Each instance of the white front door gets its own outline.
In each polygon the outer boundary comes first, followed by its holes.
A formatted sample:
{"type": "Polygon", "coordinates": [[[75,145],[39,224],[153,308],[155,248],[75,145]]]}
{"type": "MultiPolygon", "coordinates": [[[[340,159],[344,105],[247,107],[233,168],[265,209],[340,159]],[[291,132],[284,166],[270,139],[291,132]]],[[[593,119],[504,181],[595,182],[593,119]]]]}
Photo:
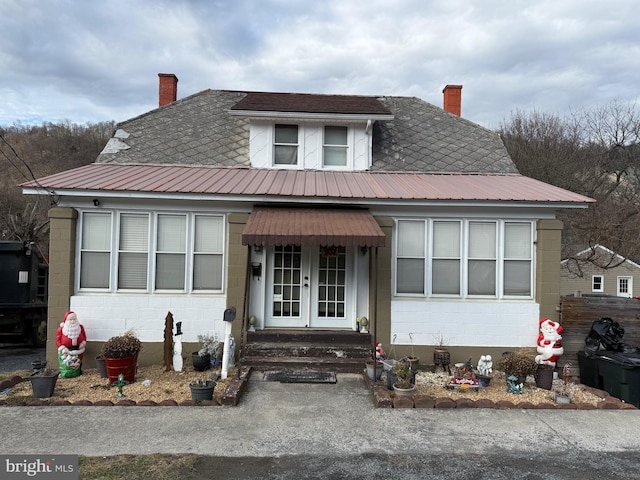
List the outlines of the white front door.
{"type": "Polygon", "coordinates": [[[287,245],[272,247],[269,252],[269,271],[267,279],[267,297],[265,317],[267,328],[299,327],[318,328],[353,328],[353,299],[355,294],[352,263],[353,249],[342,247],[304,247],[287,245]]]}
{"type": "Polygon", "coordinates": [[[633,277],[629,276],[621,276],[617,278],[617,296],[631,298],[633,290],[633,277]]]}

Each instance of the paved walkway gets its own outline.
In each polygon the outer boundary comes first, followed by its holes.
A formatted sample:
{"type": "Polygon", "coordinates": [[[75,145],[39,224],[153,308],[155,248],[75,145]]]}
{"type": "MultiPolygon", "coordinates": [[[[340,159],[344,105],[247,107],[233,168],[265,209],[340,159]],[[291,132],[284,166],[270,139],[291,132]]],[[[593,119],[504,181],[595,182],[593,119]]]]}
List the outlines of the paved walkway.
{"type": "Polygon", "coordinates": [[[0,452],[4,454],[76,454],[92,456],[107,456],[119,454],[184,453],[231,457],[277,457],[287,455],[344,455],[372,453],[429,453],[434,455],[460,452],[485,454],[503,451],[539,453],[568,451],[603,452],[640,451],[640,410],[603,410],[581,411],[554,410],[432,409],[376,409],[360,375],[338,375],[338,384],[284,384],[263,381],[260,373],[253,373],[238,407],[0,407],[0,452]]]}

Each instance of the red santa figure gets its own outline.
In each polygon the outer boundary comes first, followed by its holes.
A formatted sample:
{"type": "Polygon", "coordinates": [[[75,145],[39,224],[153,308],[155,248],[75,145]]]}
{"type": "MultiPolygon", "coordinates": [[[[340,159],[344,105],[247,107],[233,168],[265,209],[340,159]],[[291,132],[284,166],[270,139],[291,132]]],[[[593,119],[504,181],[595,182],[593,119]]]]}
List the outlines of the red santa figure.
{"type": "Polygon", "coordinates": [[[385,360],[385,353],[382,346],[381,342],[376,342],[375,349],[375,360],[379,362],[380,361],[385,360]]]}
{"type": "Polygon", "coordinates": [[[535,358],[536,363],[548,365],[555,367],[557,359],[565,352],[562,346],[562,338],[563,326],[546,318],[540,319],[540,332],[537,343],[537,350],[539,354],[535,358]]]}
{"type": "Polygon", "coordinates": [[[84,328],[79,322],[77,316],[74,312],[68,311],[65,315],[64,319],[57,331],[56,336],[56,344],[58,348],[58,355],[61,373],[62,377],[72,377],[80,374],[80,369],[83,355],[85,350],[87,337],[84,328]]]}

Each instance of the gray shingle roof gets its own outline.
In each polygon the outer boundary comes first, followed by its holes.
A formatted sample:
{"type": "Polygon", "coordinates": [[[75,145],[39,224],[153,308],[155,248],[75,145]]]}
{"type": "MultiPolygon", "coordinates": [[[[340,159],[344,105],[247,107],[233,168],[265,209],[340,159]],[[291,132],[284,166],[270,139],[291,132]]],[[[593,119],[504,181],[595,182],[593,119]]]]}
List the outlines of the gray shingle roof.
{"type": "Polygon", "coordinates": [[[383,97],[378,99],[395,115],[395,120],[375,123],[373,134],[373,170],[400,171],[487,173],[517,173],[517,169],[508,154],[498,134],[467,120],[414,97],[383,97]]]}
{"type": "MultiPolygon", "coordinates": [[[[116,140],[97,157],[96,163],[223,166],[249,166],[249,119],[229,114],[229,110],[246,96],[246,92],[207,90],[123,122],[118,126],[130,136],[116,140]]],[[[414,97],[378,97],[379,101],[394,115],[394,120],[375,122],[373,134],[373,171],[399,171],[493,173],[517,173],[517,169],[508,155],[498,134],[414,97]]]]}

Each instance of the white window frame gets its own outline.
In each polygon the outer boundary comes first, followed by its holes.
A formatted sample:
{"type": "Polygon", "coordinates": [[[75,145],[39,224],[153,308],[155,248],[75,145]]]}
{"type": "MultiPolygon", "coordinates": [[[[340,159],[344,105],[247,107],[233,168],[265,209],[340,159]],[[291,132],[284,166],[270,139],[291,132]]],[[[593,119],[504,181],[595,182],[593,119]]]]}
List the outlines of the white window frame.
{"type": "Polygon", "coordinates": [[[116,265],[117,275],[115,275],[116,287],[117,291],[148,291],[149,285],[150,243],[150,231],[151,225],[150,214],[147,212],[136,212],[122,211],[117,213],[118,217],[117,227],[118,226],[115,250],[117,256],[116,265]],[[121,287],[120,276],[121,271],[120,264],[124,262],[121,260],[128,254],[136,254],[134,253],[146,254],[146,280],[144,288],[127,288],[121,287]],[[147,224],[146,243],[146,250],[134,250],[122,248],[121,240],[122,236],[122,216],[131,216],[146,217],[147,224]]]}
{"type": "Polygon", "coordinates": [[[617,295],[618,297],[631,298],[633,293],[633,277],[629,275],[619,276],[618,275],[616,283],[617,295]],[[626,292],[621,291],[621,284],[623,280],[627,282],[626,288],[626,292]]]}
{"type": "Polygon", "coordinates": [[[83,290],[100,291],[111,291],[113,284],[113,263],[114,259],[113,250],[113,246],[115,242],[114,235],[113,220],[114,214],[110,211],[97,210],[83,212],[78,223],[77,248],[77,263],[80,267],[77,271],[76,285],[80,288],[82,281],[82,271],[84,254],[90,254],[94,253],[103,254],[108,254],[109,258],[108,263],[109,267],[108,278],[108,287],[83,287],[83,290]],[[109,217],[108,223],[109,227],[108,238],[105,239],[109,247],[105,249],[92,248],[84,245],[85,225],[85,219],[90,215],[109,217]]]}
{"type": "Polygon", "coordinates": [[[344,125],[337,125],[327,124],[322,126],[322,136],[323,140],[322,151],[322,165],[323,169],[347,169],[350,165],[350,128],[344,125]],[[326,150],[330,148],[335,149],[340,148],[344,150],[344,165],[327,165],[325,161],[326,157],[326,150]],[[326,135],[327,128],[344,128],[346,136],[344,144],[335,144],[327,143],[326,135]]]}
{"type": "Polygon", "coordinates": [[[396,218],[394,223],[393,246],[393,294],[397,297],[406,297],[476,299],[484,299],[491,298],[501,300],[512,300],[533,299],[535,294],[534,290],[535,266],[535,236],[536,232],[534,220],[488,219],[420,218],[396,218]],[[433,264],[433,225],[435,221],[440,222],[446,221],[459,222],[461,226],[460,271],[460,294],[434,294],[432,278],[433,264]],[[496,224],[496,295],[472,295],[468,293],[468,271],[469,260],[473,260],[469,252],[469,225],[474,222],[496,224]],[[398,291],[398,270],[397,263],[399,258],[398,253],[398,222],[423,222],[425,226],[425,250],[428,254],[425,263],[424,273],[425,277],[425,292],[421,294],[415,293],[403,293],[398,291]],[[505,262],[512,261],[523,261],[525,260],[530,264],[529,295],[511,295],[505,294],[504,278],[505,272],[505,262]],[[530,229],[530,246],[528,258],[505,258],[505,226],[509,224],[521,224],[528,225],[530,229]]]}
{"type": "Polygon", "coordinates": [[[604,276],[602,275],[592,275],[592,292],[600,293],[604,292],[604,276]],[[596,282],[599,282],[600,287],[596,289],[596,282]]]}
{"type": "Polygon", "coordinates": [[[300,141],[302,128],[299,124],[279,122],[273,124],[273,135],[272,166],[278,168],[301,168],[301,143],[300,141]],[[297,143],[292,143],[276,142],[276,131],[279,126],[288,127],[296,127],[297,135],[297,143]],[[276,149],[281,146],[288,147],[296,147],[296,159],[295,163],[277,163],[276,149]]]}
{"type": "Polygon", "coordinates": [[[227,234],[226,215],[212,212],[149,212],[129,210],[100,210],[99,212],[93,211],[80,212],[80,219],[78,223],[77,248],[77,260],[79,267],[76,273],[76,292],[144,293],[149,294],[157,293],[186,294],[211,294],[224,293],[226,282],[227,234]],[[119,239],[121,214],[143,214],[148,215],[149,221],[148,229],[147,274],[147,286],[143,289],[118,289],[118,271],[121,251],[119,239]],[[156,289],[155,284],[157,265],[156,261],[157,255],[170,252],[158,252],[157,237],[158,217],[162,215],[182,215],[186,216],[185,229],[185,274],[184,287],[180,289],[156,289]],[[92,250],[82,249],[82,232],[85,214],[98,213],[110,215],[110,236],[109,240],[110,250],[102,252],[110,254],[109,269],[109,288],[80,288],[80,281],[82,270],[82,253],[92,250]],[[219,256],[220,272],[219,284],[221,289],[200,289],[194,288],[194,266],[196,262],[195,256],[204,254],[219,256]],[[196,217],[218,217],[222,223],[220,237],[216,242],[215,251],[207,252],[195,252],[196,217]]]}

